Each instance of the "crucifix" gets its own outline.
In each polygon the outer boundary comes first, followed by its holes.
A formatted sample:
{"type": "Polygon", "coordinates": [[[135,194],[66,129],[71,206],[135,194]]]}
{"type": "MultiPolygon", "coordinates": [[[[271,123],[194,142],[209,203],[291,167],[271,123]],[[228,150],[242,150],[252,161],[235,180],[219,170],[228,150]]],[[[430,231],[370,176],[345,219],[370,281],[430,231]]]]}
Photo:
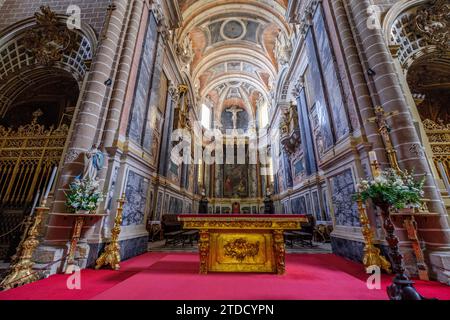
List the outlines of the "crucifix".
{"type": "Polygon", "coordinates": [[[236,130],[237,128],[237,119],[238,113],[243,112],[243,110],[235,106],[231,108],[226,110],[226,112],[232,113],[233,129],[236,130]]]}
{"type": "Polygon", "coordinates": [[[393,169],[398,172],[401,172],[397,159],[397,156],[391,140],[390,135],[391,128],[386,121],[387,117],[397,115],[400,113],[397,111],[389,112],[385,112],[382,106],[377,106],[375,109],[376,116],[368,119],[367,121],[373,123],[377,123],[379,128],[380,133],[384,142],[390,163],[393,169]]]}

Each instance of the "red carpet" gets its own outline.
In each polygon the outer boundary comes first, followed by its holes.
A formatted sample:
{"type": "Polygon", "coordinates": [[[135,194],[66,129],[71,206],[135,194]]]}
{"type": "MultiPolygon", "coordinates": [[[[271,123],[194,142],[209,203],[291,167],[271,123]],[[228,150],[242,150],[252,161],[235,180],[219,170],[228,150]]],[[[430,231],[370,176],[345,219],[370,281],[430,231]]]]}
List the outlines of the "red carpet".
{"type": "MultiPolygon", "coordinates": [[[[68,275],[55,275],[29,285],[0,293],[0,300],[32,299],[37,300],[85,300],[89,299],[100,300],[110,299],[139,300],[245,300],[296,300],[305,299],[374,300],[386,299],[385,287],[390,283],[391,275],[382,275],[382,290],[369,290],[366,286],[367,277],[361,265],[330,254],[291,254],[287,256],[287,273],[282,276],[266,274],[210,274],[206,276],[198,274],[198,256],[194,254],[164,253],[148,253],[124,262],[120,271],[100,270],[83,270],[81,274],[81,290],[69,290],[66,285],[68,275]]],[[[427,282],[416,280],[416,287],[420,293],[427,297],[450,300],[450,287],[436,282],[427,282]]]]}

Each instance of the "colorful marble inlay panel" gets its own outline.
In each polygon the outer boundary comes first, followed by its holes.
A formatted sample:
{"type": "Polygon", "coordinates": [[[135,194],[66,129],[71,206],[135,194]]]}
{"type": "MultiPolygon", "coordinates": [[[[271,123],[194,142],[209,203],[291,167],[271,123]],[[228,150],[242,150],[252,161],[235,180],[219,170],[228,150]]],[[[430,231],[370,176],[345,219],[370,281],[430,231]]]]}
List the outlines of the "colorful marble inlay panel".
{"type": "Polygon", "coordinates": [[[144,223],[144,219],[147,206],[147,200],[149,184],[149,180],[138,174],[130,170],[129,169],[127,180],[125,193],[126,199],[126,203],[124,204],[123,215],[123,220],[122,225],[125,226],[136,225],[140,225],[144,223]]]}
{"type": "Polygon", "coordinates": [[[321,156],[333,146],[334,141],[326,99],[323,89],[323,84],[320,76],[321,72],[317,58],[312,30],[310,30],[307,35],[306,39],[307,45],[307,52],[309,61],[309,65],[307,75],[307,87],[309,106],[311,108],[310,113],[311,124],[313,132],[314,142],[318,152],[319,156],[321,156]]]}
{"type": "Polygon", "coordinates": [[[181,199],[174,197],[170,197],[169,207],[168,214],[182,214],[183,212],[183,202],[181,199]]]}
{"type": "Polygon", "coordinates": [[[335,176],[331,179],[332,193],[333,193],[332,200],[337,225],[348,226],[360,226],[358,212],[356,203],[353,201],[352,196],[356,191],[353,176],[351,169],[348,169],[343,172],[335,176]]]}
{"type": "Polygon", "coordinates": [[[340,80],[339,82],[333,55],[331,50],[331,46],[325,25],[325,24],[321,7],[319,7],[316,12],[314,20],[314,25],[315,35],[320,63],[322,69],[325,86],[327,90],[328,98],[333,115],[332,119],[336,136],[338,140],[349,133],[349,126],[342,94],[340,80]]]}
{"type": "Polygon", "coordinates": [[[147,115],[148,101],[149,95],[148,95],[151,85],[152,74],[155,58],[156,42],[158,33],[153,31],[157,29],[157,23],[155,17],[151,14],[143,46],[143,50],[140,63],[134,98],[128,131],[129,138],[139,144],[142,144],[143,133],[147,115]]]}

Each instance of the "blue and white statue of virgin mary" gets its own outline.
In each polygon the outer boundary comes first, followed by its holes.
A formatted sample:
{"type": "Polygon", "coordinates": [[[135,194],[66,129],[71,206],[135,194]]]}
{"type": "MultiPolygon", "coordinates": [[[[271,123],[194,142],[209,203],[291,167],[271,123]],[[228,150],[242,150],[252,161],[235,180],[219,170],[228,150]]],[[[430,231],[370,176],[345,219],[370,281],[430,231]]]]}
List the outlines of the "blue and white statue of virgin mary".
{"type": "Polygon", "coordinates": [[[76,177],[85,180],[95,180],[97,176],[99,170],[103,169],[104,161],[104,154],[98,149],[96,145],[92,145],[94,146],[89,151],[85,152],[84,159],[84,171],[82,176],[76,177]]]}

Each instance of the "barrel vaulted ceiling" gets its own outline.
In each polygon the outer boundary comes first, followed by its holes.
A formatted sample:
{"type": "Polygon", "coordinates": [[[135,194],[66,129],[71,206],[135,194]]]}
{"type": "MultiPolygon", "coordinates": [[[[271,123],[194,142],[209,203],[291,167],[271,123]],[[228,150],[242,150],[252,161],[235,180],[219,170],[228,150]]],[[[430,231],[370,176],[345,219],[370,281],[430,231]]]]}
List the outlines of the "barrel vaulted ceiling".
{"type": "Polygon", "coordinates": [[[184,0],[179,2],[183,17],[183,26],[178,31],[178,40],[180,44],[181,52],[185,54],[186,69],[190,74],[195,84],[197,92],[202,102],[210,104],[220,110],[233,105],[237,105],[248,110],[250,115],[255,115],[257,104],[261,99],[269,100],[269,93],[278,72],[279,65],[275,53],[276,42],[281,33],[289,37],[289,28],[284,19],[287,1],[283,0],[184,0]]]}

